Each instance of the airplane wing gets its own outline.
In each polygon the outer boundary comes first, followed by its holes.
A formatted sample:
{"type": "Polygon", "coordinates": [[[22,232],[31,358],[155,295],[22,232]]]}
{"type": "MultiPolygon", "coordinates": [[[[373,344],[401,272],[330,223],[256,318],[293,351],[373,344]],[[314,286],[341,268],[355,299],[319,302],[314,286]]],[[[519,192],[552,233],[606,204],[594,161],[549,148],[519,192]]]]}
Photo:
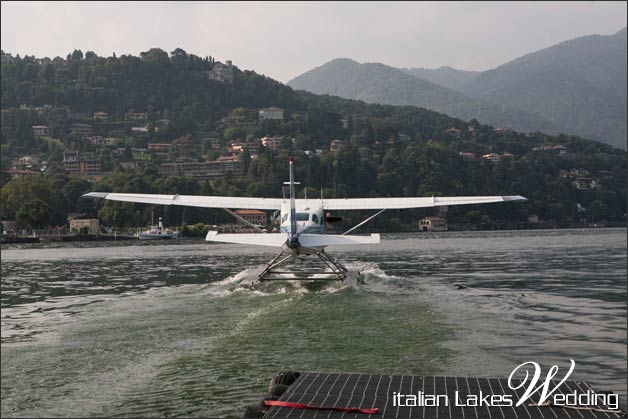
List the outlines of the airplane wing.
{"type": "Polygon", "coordinates": [[[82,196],[89,198],[100,198],[108,200],[149,204],[166,205],[173,205],[199,207],[210,208],[229,208],[246,209],[269,210],[279,210],[284,200],[280,198],[231,197],[225,196],[207,196],[173,195],[121,193],[95,192],[91,192],[82,196]]]}
{"type": "Polygon", "coordinates": [[[288,236],[284,233],[263,233],[241,234],[220,234],[216,231],[209,231],[206,237],[206,241],[217,242],[241,244],[245,244],[265,246],[280,247],[286,242],[288,236]]]}
{"type": "Polygon", "coordinates": [[[325,210],[346,210],[387,209],[402,209],[432,207],[443,206],[473,204],[491,203],[517,201],[526,201],[527,198],[520,196],[461,196],[459,197],[420,197],[398,198],[357,198],[335,199],[324,199],[323,203],[325,210]]]}

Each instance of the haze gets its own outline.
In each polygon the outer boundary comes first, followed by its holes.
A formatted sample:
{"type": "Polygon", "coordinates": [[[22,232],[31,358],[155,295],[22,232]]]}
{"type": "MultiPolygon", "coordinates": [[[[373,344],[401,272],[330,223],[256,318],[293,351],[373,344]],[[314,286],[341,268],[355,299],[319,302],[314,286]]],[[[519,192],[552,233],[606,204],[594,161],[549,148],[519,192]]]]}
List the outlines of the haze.
{"type": "Polygon", "coordinates": [[[338,57],[347,57],[362,62],[381,62],[398,67],[437,67],[445,65],[468,70],[485,70],[526,54],[578,36],[594,34],[611,34],[626,26],[627,2],[545,2],[497,3],[489,2],[359,3],[349,2],[327,3],[291,3],[277,2],[255,3],[207,2],[121,3],[91,2],[43,3],[1,2],[1,48],[8,53],[44,57],[65,56],[74,49],[91,50],[103,56],[139,53],[155,46],[171,52],[176,46],[200,56],[211,55],[223,62],[229,58],[240,68],[253,70],[284,82],[312,68],[338,57]]]}

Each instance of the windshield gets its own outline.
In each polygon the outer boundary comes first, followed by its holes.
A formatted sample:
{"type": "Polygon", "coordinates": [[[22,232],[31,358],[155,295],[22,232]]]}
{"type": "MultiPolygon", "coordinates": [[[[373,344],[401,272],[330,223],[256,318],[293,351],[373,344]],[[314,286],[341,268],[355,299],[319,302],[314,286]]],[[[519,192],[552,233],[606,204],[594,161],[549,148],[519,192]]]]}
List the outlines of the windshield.
{"type": "Polygon", "coordinates": [[[299,221],[308,221],[309,219],[309,213],[297,213],[296,216],[296,220],[299,221]]]}

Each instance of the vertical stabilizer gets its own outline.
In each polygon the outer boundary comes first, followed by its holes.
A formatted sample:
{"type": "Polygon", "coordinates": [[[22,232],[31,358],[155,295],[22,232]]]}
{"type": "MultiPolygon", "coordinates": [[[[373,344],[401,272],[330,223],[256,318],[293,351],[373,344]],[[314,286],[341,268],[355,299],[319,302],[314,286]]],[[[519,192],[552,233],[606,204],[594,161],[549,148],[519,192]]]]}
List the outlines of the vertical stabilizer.
{"type": "Polygon", "coordinates": [[[291,242],[295,242],[297,239],[297,222],[296,218],[295,195],[295,187],[293,169],[293,157],[290,157],[289,168],[289,175],[290,205],[290,231],[289,238],[291,242]]]}

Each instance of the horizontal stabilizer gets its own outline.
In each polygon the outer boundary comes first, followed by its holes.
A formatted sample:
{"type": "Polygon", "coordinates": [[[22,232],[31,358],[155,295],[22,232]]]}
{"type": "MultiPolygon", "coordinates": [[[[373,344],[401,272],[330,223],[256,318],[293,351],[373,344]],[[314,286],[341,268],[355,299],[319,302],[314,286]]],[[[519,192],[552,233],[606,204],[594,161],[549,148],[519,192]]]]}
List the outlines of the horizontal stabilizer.
{"type": "Polygon", "coordinates": [[[209,231],[206,237],[206,241],[217,242],[241,244],[245,244],[267,246],[280,247],[287,241],[287,235],[283,233],[272,233],[238,234],[220,234],[216,231],[209,231]]]}
{"type": "Polygon", "coordinates": [[[316,234],[302,234],[298,236],[300,244],[305,247],[319,247],[339,245],[368,244],[378,244],[380,241],[380,234],[371,234],[370,236],[352,235],[338,235],[316,234]]]}

